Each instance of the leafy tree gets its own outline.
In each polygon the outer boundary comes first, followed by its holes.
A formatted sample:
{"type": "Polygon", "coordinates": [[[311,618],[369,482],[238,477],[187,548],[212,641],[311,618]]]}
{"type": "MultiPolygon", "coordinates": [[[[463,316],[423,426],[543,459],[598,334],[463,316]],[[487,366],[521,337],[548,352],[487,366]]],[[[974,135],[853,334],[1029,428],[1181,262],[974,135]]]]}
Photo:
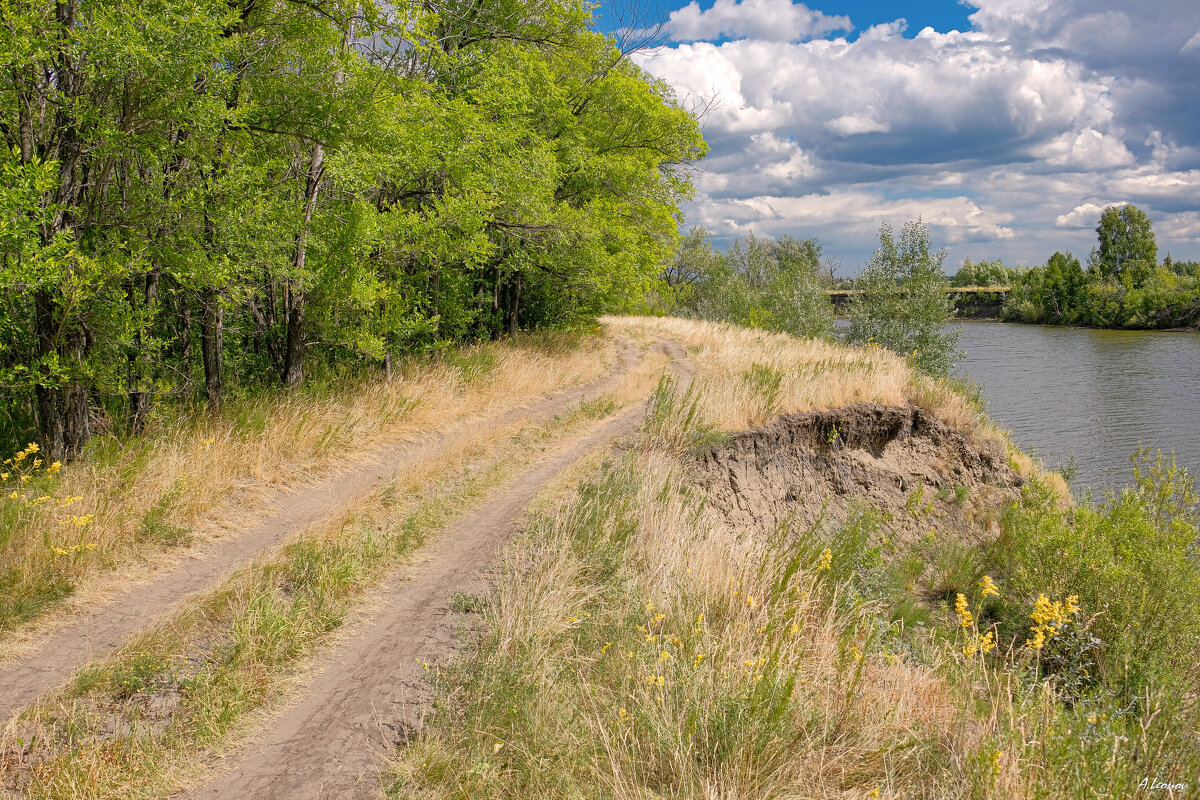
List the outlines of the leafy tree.
{"type": "Polygon", "coordinates": [[[907,357],[922,370],[938,376],[947,375],[960,354],[957,348],[959,331],[946,327],[953,317],[953,305],[946,295],[949,283],[941,268],[947,253],[933,250],[928,230],[920,220],[905,223],[897,240],[891,227],[885,223],[880,228],[880,245],[854,284],[859,293],[852,298],[849,310],[850,325],[846,333],[847,340],[858,344],[875,343],[907,357]]]}
{"type": "Polygon", "coordinates": [[[1121,206],[1109,206],[1102,212],[1096,229],[1099,239],[1098,249],[1093,253],[1092,267],[1106,279],[1121,281],[1129,289],[1139,288],[1153,271],[1157,264],[1157,246],[1151,220],[1142,210],[1131,204],[1121,206]]]}
{"type": "Polygon", "coordinates": [[[988,261],[973,262],[969,257],[964,262],[957,273],[950,279],[950,285],[954,287],[985,286],[1002,286],[1011,285],[1013,278],[1013,271],[1004,264],[1003,260],[999,259],[988,261]]]}
{"type": "Polygon", "coordinates": [[[0,405],[13,438],[32,428],[53,458],[80,453],[96,424],[136,431],[151,417],[156,399],[200,395],[217,411],[227,386],[300,385],[316,370],[386,365],[393,354],[577,320],[641,296],[678,243],[679,203],[692,191],[685,166],[706,152],[697,124],[663,83],[643,73],[611,39],[590,30],[590,7],[579,0],[379,3],[368,0],[203,0],[183,5],[134,0],[9,3],[0,14],[0,172],[0,405]]]}
{"type": "Polygon", "coordinates": [[[675,274],[690,275],[691,290],[684,308],[702,318],[729,321],[752,327],[785,331],[800,336],[828,336],[832,328],[833,308],[819,276],[822,247],[816,239],[800,240],[786,235],[777,240],[750,235],[734,242],[723,256],[711,248],[702,229],[694,229],[680,258],[687,258],[686,267],[675,267],[675,274]]]}
{"type": "Polygon", "coordinates": [[[1135,206],[1109,207],[1102,215],[1098,227],[1099,247],[1093,250],[1090,269],[1085,272],[1071,254],[1055,253],[1044,267],[1035,267],[1020,275],[1002,311],[1003,319],[1051,324],[1080,324],[1108,328],[1153,329],[1196,325],[1200,318],[1200,279],[1191,263],[1173,261],[1169,255],[1161,266],[1155,265],[1156,249],[1150,220],[1135,206]]]}

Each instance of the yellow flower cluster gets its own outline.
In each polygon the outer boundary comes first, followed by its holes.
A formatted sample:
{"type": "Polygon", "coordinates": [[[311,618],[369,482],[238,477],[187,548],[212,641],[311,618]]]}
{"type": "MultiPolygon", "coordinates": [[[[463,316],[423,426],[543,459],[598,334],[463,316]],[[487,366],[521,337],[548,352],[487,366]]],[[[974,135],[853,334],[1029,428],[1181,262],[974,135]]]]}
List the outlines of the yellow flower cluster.
{"type": "Polygon", "coordinates": [[[28,457],[39,452],[40,448],[37,443],[31,442],[25,448],[10,459],[6,459],[3,463],[14,467],[18,466],[28,457]]]}
{"type": "Polygon", "coordinates": [[[955,610],[958,617],[961,628],[970,628],[974,623],[974,618],[969,608],[968,603],[965,597],[962,593],[958,593],[955,605],[955,610]]]}
{"type": "Polygon", "coordinates": [[[831,549],[827,547],[822,551],[818,565],[818,571],[823,571],[830,570],[832,566],[832,554],[831,549]]]}
{"type": "Polygon", "coordinates": [[[1000,595],[998,588],[993,580],[990,576],[985,575],[980,581],[978,585],[982,588],[981,597],[985,599],[990,596],[994,596],[999,597],[1000,595]]]}
{"type": "Polygon", "coordinates": [[[1043,594],[1039,594],[1033,612],[1029,615],[1035,624],[1030,629],[1034,636],[1027,639],[1026,645],[1034,650],[1041,650],[1047,642],[1055,639],[1061,630],[1080,610],[1077,594],[1069,596],[1063,601],[1051,601],[1043,594]]]}
{"type": "Polygon", "coordinates": [[[66,556],[93,549],[97,546],[95,543],[87,543],[73,546],[69,548],[62,548],[54,546],[50,548],[55,555],[62,556],[66,556]]]}
{"type": "Polygon", "coordinates": [[[995,647],[994,633],[989,630],[986,634],[969,639],[964,646],[963,651],[964,656],[970,657],[974,656],[976,652],[987,653],[991,652],[995,647]]]}
{"type": "MultiPolygon", "coordinates": [[[[44,462],[42,458],[36,457],[26,465],[26,459],[38,453],[40,449],[37,443],[31,443],[22,450],[12,457],[3,461],[3,466],[8,468],[0,471],[0,482],[6,482],[11,478],[19,478],[19,482],[23,484],[30,480],[31,472],[41,468],[44,462]]],[[[62,465],[60,461],[56,461],[45,467],[45,474],[54,475],[61,469],[62,465]]],[[[16,499],[20,496],[15,492],[10,497],[16,499]]]]}

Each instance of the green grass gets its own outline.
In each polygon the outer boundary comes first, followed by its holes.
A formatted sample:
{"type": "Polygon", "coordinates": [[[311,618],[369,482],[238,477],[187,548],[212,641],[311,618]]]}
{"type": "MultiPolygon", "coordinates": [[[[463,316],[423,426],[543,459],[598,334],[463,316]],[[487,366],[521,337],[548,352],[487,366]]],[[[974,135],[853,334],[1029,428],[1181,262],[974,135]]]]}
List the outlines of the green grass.
{"type": "Polygon", "coordinates": [[[875,566],[871,556],[856,551],[877,523],[869,511],[845,529],[830,571],[815,568],[821,550],[816,534],[767,547],[729,548],[702,518],[702,498],[686,489],[687,477],[668,460],[648,469],[646,453],[634,451],[606,463],[565,506],[532,518],[506,563],[512,564],[484,609],[488,632],[476,651],[434,676],[440,700],[427,730],[400,752],[388,780],[388,796],[405,798],[728,797],[818,796],[845,793],[865,797],[877,786],[891,786],[915,796],[966,796],[944,788],[971,782],[970,770],[932,727],[901,712],[879,713],[881,685],[874,673],[897,660],[868,606],[847,597],[841,575],[875,566]],[[886,753],[875,746],[884,733],[894,747],[886,753]]]}

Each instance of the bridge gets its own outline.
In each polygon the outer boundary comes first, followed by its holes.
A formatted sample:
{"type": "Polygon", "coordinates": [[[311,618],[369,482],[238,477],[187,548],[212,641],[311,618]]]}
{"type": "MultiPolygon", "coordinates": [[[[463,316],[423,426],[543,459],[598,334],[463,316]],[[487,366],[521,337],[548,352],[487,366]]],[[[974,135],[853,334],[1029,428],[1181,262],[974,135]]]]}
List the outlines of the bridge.
{"type": "MultiPolygon", "coordinates": [[[[947,287],[946,294],[953,302],[958,313],[973,317],[984,318],[998,317],[1001,305],[1006,299],[1012,287],[1006,286],[979,286],[947,287]]],[[[834,289],[825,291],[834,306],[841,312],[845,310],[854,296],[863,293],[858,289],[834,289]]]]}
{"type": "MultiPolygon", "coordinates": [[[[1011,286],[967,286],[965,287],[948,287],[946,292],[947,296],[981,294],[994,294],[1005,295],[1011,290],[1011,286]]],[[[826,291],[827,295],[833,298],[847,298],[863,293],[858,289],[835,289],[826,291]]]]}

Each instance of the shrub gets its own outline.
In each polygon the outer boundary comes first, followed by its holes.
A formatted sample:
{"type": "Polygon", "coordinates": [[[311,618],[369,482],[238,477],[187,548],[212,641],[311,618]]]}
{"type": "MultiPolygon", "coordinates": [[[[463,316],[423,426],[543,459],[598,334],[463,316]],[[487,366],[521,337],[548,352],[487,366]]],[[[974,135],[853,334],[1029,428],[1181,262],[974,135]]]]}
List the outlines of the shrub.
{"type": "Polygon", "coordinates": [[[948,281],[942,270],[945,250],[933,252],[927,228],[919,221],[905,223],[898,242],[894,237],[891,227],[885,224],[880,228],[880,246],[854,285],[861,292],[852,299],[849,313],[850,325],[846,334],[848,340],[857,344],[876,343],[909,358],[919,368],[933,375],[945,376],[960,355],[957,349],[959,331],[946,329],[953,314],[953,306],[947,295],[948,281]]]}

